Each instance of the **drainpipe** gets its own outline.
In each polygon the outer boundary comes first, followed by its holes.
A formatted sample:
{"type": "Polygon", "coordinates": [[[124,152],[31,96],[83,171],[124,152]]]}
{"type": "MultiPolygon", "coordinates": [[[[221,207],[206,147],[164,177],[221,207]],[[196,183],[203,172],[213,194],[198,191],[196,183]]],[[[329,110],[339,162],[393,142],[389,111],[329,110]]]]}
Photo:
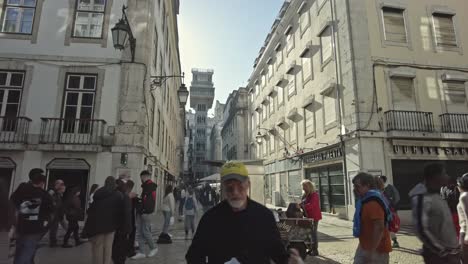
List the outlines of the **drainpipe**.
{"type": "MultiPolygon", "coordinates": [[[[339,42],[335,36],[335,29],[336,23],[335,8],[336,4],[335,0],[330,0],[330,8],[332,24],[331,26],[332,32],[332,42],[335,66],[336,87],[335,90],[338,103],[339,129],[339,138],[341,146],[343,158],[343,165],[344,181],[345,189],[348,190],[347,169],[346,150],[345,143],[343,139],[343,132],[342,130],[343,126],[342,99],[340,90],[341,84],[341,79],[339,73],[338,74],[339,69],[337,51],[338,53],[339,42]]],[[[349,193],[348,191],[345,194],[345,198],[346,214],[349,218],[348,206],[349,196],[348,198],[349,193]]],[[[347,0],[344,1],[347,2],[347,0]]]]}

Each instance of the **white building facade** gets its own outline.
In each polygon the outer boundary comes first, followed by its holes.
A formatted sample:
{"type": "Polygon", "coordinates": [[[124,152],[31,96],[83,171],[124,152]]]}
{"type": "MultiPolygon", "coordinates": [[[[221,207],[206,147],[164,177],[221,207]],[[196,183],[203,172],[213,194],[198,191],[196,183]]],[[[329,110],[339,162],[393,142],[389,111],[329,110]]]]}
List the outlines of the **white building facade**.
{"type": "Polygon", "coordinates": [[[237,90],[231,92],[225,104],[223,127],[221,131],[223,160],[249,160],[249,134],[247,129],[248,119],[248,93],[247,88],[241,87],[237,90]]]}
{"type": "Polygon", "coordinates": [[[293,0],[285,3],[255,62],[248,86],[250,93],[250,138],[252,158],[263,159],[265,166],[265,203],[283,206],[298,199],[301,194],[300,179],[309,178],[315,183],[320,194],[322,211],[345,218],[352,218],[355,210],[351,179],[359,171],[367,171],[376,175],[387,175],[402,194],[401,209],[409,209],[408,191],[422,179],[422,168],[429,162],[445,163],[451,176],[456,177],[467,171],[468,148],[467,55],[462,51],[468,44],[468,31],[462,26],[468,9],[467,2],[434,0],[424,1],[368,0],[352,2],[341,0],[293,0]]]}
{"type": "Polygon", "coordinates": [[[160,186],[175,181],[182,170],[180,159],[184,135],[184,114],[179,105],[177,90],[181,83],[181,79],[169,79],[160,87],[151,86],[151,76],[170,75],[181,75],[178,48],[177,19],[179,0],[141,1],[107,0],[93,0],[47,1],[42,0],[20,1],[0,0],[1,23],[0,44],[0,117],[3,128],[0,132],[0,173],[10,184],[10,191],[27,179],[30,168],[41,167],[47,172],[49,186],[57,179],[63,179],[68,186],[80,186],[84,195],[94,182],[102,186],[107,176],[128,175],[139,185],[139,172],[144,169],[149,169],[160,186]],[[136,40],[135,62],[131,62],[130,48],[121,51],[114,49],[111,30],[122,15],[122,5],[127,6],[128,18],[136,40]]]}

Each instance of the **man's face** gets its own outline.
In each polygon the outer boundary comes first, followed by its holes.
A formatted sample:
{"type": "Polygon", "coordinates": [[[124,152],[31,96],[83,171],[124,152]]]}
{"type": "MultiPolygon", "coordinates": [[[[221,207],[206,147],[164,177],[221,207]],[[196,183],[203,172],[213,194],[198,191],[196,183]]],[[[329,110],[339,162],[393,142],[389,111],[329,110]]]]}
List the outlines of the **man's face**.
{"type": "Polygon", "coordinates": [[[54,187],[56,191],[60,193],[64,193],[65,191],[65,185],[63,181],[61,180],[57,180],[55,183],[54,187]]]}
{"type": "Polygon", "coordinates": [[[242,182],[237,180],[231,179],[233,180],[228,180],[222,183],[223,191],[225,198],[232,208],[237,209],[242,209],[246,204],[247,203],[248,191],[250,187],[250,181],[246,180],[242,182]]]}
{"type": "Polygon", "coordinates": [[[142,175],[140,176],[141,180],[142,183],[146,182],[149,178],[149,175],[142,175]]]}
{"type": "Polygon", "coordinates": [[[353,184],[355,193],[360,197],[364,197],[365,195],[369,190],[370,189],[369,186],[361,184],[360,180],[356,180],[353,184]]]}

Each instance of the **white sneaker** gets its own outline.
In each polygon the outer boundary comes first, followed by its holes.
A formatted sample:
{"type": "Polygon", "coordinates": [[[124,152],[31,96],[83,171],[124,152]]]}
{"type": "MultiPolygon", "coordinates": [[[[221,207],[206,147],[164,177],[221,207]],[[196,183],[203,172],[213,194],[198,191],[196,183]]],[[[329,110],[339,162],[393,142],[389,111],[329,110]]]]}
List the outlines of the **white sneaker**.
{"type": "Polygon", "coordinates": [[[156,249],[151,250],[149,254],[147,256],[148,258],[153,257],[157,254],[158,250],[158,248],[154,248],[156,249]]]}
{"type": "Polygon", "coordinates": [[[130,259],[135,260],[139,259],[146,258],[146,255],[142,253],[137,253],[137,254],[130,258],[130,259]]]}

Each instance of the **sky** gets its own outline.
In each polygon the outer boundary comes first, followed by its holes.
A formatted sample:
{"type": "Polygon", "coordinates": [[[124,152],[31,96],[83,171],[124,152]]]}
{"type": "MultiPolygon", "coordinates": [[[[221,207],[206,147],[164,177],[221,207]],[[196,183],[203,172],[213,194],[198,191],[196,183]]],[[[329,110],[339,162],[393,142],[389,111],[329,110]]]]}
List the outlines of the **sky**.
{"type": "Polygon", "coordinates": [[[252,71],[254,61],[279,12],[284,0],[181,0],[180,7],[180,13],[178,17],[179,29],[179,45],[181,58],[182,70],[186,75],[185,82],[189,88],[192,79],[191,68],[208,68],[214,70],[213,80],[215,87],[215,98],[213,108],[217,99],[224,104],[230,92],[240,87],[245,87],[252,71]]]}

